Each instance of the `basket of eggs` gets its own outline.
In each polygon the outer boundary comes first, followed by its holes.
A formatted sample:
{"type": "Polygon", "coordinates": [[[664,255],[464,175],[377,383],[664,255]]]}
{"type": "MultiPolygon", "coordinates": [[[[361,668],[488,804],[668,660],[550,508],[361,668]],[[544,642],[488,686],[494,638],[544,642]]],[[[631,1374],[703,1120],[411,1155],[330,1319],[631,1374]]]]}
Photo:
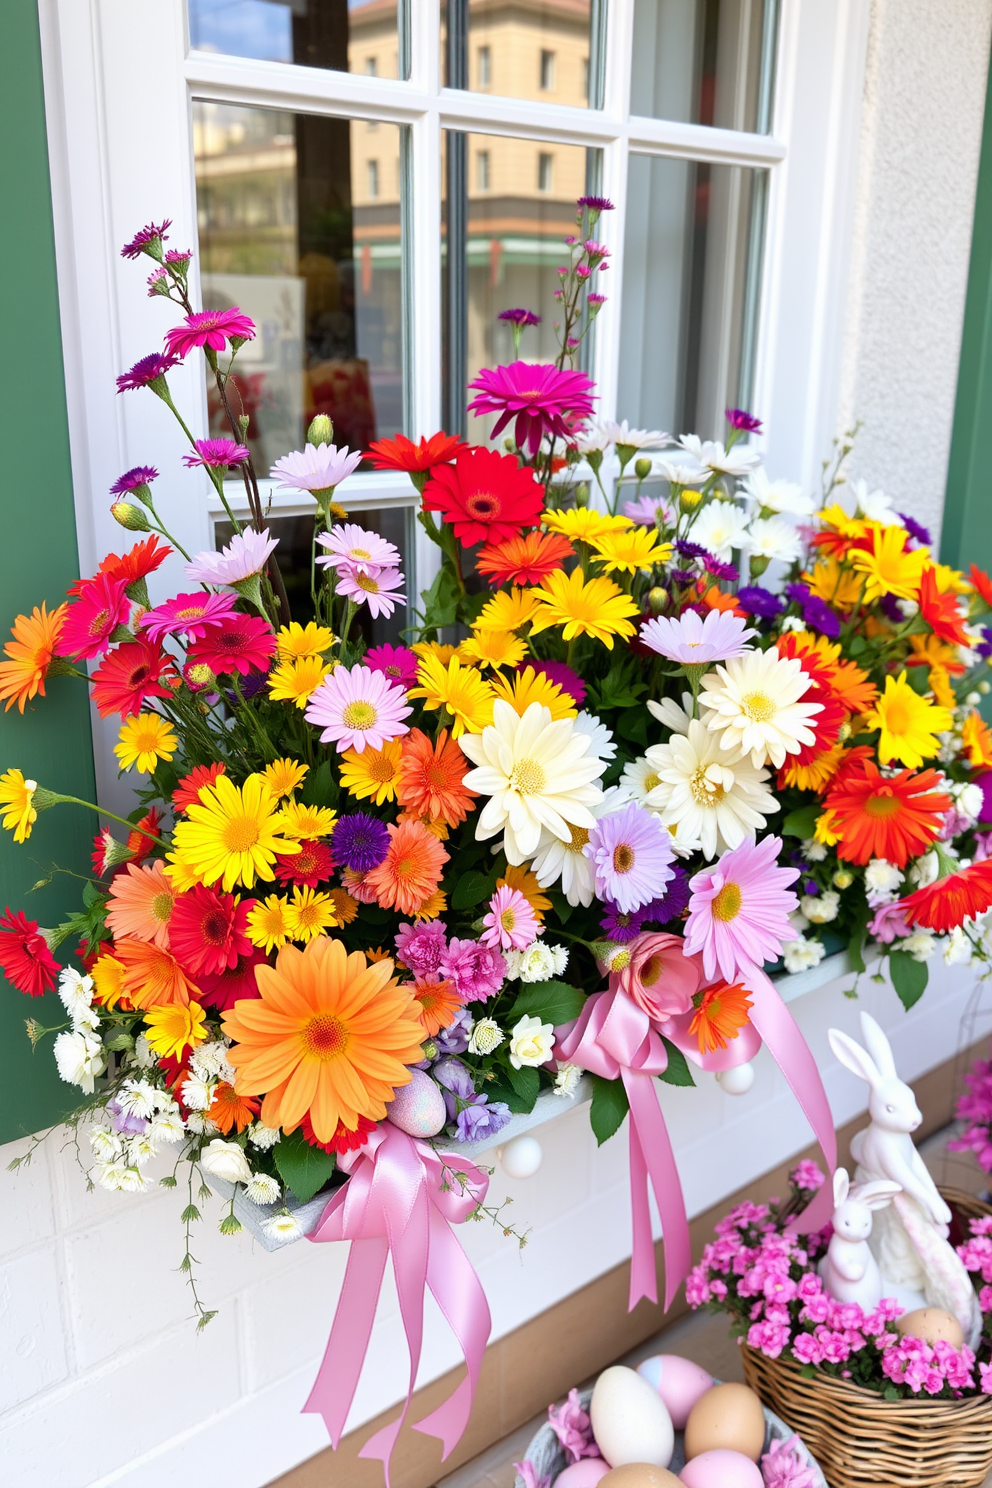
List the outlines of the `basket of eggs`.
{"type": "Polygon", "coordinates": [[[532,1440],[524,1461],[517,1464],[516,1488],[680,1488],[826,1488],[826,1479],[802,1442],[748,1385],[716,1382],[698,1365],[675,1355],[660,1355],[645,1361],[635,1370],[613,1365],[601,1374],[592,1390],[572,1391],[563,1406],[549,1408],[549,1419],[532,1440]]]}

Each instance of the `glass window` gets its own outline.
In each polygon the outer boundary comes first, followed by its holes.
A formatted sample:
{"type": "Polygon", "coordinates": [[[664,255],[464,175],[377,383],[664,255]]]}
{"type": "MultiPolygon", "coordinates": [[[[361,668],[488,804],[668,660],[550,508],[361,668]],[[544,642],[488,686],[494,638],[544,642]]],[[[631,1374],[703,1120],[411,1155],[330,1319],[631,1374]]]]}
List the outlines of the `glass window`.
{"type": "Polygon", "coordinates": [[[617,415],[640,427],[661,428],[676,435],[693,430],[705,438],[722,436],[724,408],[748,405],[751,389],[767,173],[749,168],[698,163],[632,154],[629,164],[621,311],[621,357],[617,415]]]}
{"type": "Polygon", "coordinates": [[[407,0],[283,0],[187,0],[190,44],[195,49],[225,54],[393,78],[408,76],[408,68],[399,69],[399,59],[405,52],[407,0]]]}
{"type": "MultiPolygon", "coordinates": [[[[243,347],[234,366],[238,398],[252,418],[253,455],[261,475],[288,449],[299,448],[313,414],[326,412],[334,422],[336,442],[354,449],[399,431],[404,425],[400,127],[383,123],[370,139],[367,126],[344,119],[196,101],[193,122],[203,308],[242,307],[258,325],[257,338],[243,347]]],[[[228,432],[219,405],[209,404],[211,433],[228,432]]]]}
{"type": "Polygon", "coordinates": [[[748,131],[768,132],[778,0],[634,0],[634,18],[630,109],[632,114],[748,131]]]}
{"type": "Polygon", "coordinates": [[[445,0],[442,16],[442,64],[446,86],[490,90],[499,95],[548,101],[579,107],[588,106],[588,80],[590,49],[595,17],[606,0],[495,0],[445,0]],[[474,71],[468,64],[473,53],[477,61],[474,71]]]}

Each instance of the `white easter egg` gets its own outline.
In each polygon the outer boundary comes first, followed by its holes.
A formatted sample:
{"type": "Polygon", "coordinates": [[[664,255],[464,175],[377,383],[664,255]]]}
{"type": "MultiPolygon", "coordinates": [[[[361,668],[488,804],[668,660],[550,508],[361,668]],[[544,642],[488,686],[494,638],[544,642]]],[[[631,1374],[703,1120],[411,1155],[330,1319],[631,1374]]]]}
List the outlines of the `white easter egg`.
{"type": "Polygon", "coordinates": [[[667,1468],[674,1450],[674,1428],[668,1410],[655,1389],[634,1370],[621,1366],[611,1366],[600,1375],[595,1385],[589,1410],[595,1440],[604,1459],[613,1467],[637,1463],[667,1468]]]}
{"type": "Polygon", "coordinates": [[[676,1430],[683,1430],[691,1410],[696,1403],[713,1385],[713,1379],[702,1367],[690,1360],[674,1355],[658,1355],[645,1360],[637,1367],[637,1371],[657,1392],[668,1410],[676,1430]]]}
{"type": "Polygon", "coordinates": [[[541,1166],[543,1159],[543,1151],[541,1145],[534,1137],[525,1134],[512,1139],[498,1149],[498,1160],[503,1171],[511,1178],[524,1179],[534,1176],[541,1166]]]}
{"type": "Polygon", "coordinates": [[[753,1087],[755,1079],[755,1071],[753,1066],[749,1061],[717,1073],[716,1078],[725,1092],[732,1095],[744,1095],[753,1087]]]}
{"type": "Polygon", "coordinates": [[[386,1105],[387,1117],[392,1124],[411,1136],[421,1138],[430,1137],[439,1134],[447,1122],[447,1113],[442,1093],[438,1085],[424,1070],[413,1070],[410,1082],[396,1091],[394,1099],[386,1105]]]}
{"type": "Polygon", "coordinates": [[[725,1449],[715,1449],[703,1453],[688,1462],[680,1474],[680,1481],[688,1488],[763,1488],[763,1476],[757,1465],[749,1458],[738,1452],[725,1449]]]}

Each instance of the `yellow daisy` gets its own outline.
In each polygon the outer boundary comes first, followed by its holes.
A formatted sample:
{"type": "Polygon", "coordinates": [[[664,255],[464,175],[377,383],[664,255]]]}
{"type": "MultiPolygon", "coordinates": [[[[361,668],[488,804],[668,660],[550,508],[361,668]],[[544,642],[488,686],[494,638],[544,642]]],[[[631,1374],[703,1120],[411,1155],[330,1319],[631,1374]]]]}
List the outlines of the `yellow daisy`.
{"type": "Polygon", "coordinates": [[[282,813],[283,829],[289,837],[299,840],[313,840],[325,837],[330,833],[336,820],[336,812],[330,808],[307,805],[290,800],[284,807],[282,813]]]}
{"type": "Polygon", "coordinates": [[[832,812],[825,811],[817,818],[814,833],[814,840],[827,846],[834,846],[841,840],[835,829],[837,822],[832,812]]]}
{"type": "Polygon", "coordinates": [[[673,550],[671,542],[658,543],[656,530],[639,525],[628,530],[607,532],[592,540],[591,545],[596,555],[595,561],[600,562],[607,571],[633,572],[667,562],[673,550]]]}
{"type": "Polygon", "coordinates": [[[325,929],[339,924],[334,901],[329,893],[320,892],[308,886],[294,885],[290,901],[285,905],[285,918],[290,939],[297,942],[307,943],[325,929]]]}
{"type": "Polygon", "coordinates": [[[335,638],[331,630],[312,621],[303,626],[296,622],[292,622],[278,631],[276,637],[277,653],[280,660],[319,656],[331,648],[335,638]]]}
{"type": "Polygon", "coordinates": [[[287,901],[279,896],[274,894],[258,900],[248,914],[246,933],[252,944],[268,953],[283,946],[290,937],[290,930],[287,901]]]}
{"type": "Polygon", "coordinates": [[[359,910],[359,903],[346,889],[338,887],[329,890],[329,897],[333,901],[337,924],[342,926],[352,923],[357,917],[359,910]]]}
{"type": "Polygon", "coordinates": [[[927,549],[905,550],[906,532],[899,526],[884,527],[876,523],[869,523],[872,550],[852,549],[848,555],[853,566],[865,583],[864,602],[870,604],[887,594],[908,599],[917,599],[924,569],[929,565],[929,555],[927,549]]]}
{"type": "Polygon", "coordinates": [[[506,700],[521,717],[531,703],[537,702],[550,709],[552,720],[577,717],[577,711],[572,697],[544,673],[529,665],[521,672],[517,672],[505,677],[501,675],[493,680],[495,695],[506,700]]]}
{"type": "Polygon", "coordinates": [[[427,656],[421,660],[418,669],[418,687],[409,690],[408,698],[422,697],[427,710],[447,710],[452,719],[452,737],[457,738],[466,732],[477,733],[492,722],[493,688],[474,668],[461,665],[454,657],[445,666],[436,656],[427,656]]]}
{"type": "Polygon", "coordinates": [[[188,1005],[168,1004],[149,1009],[144,1015],[145,1034],[148,1044],[159,1057],[178,1058],[186,1048],[193,1048],[204,1042],[208,1035],[203,1007],[193,999],[188,1005]]]}
{"type": "Polygon", "coordinates": [[[113,747],[123,770],[128,770],[135,764],[140,773],[152,773],[160,760],[171,760],[174,756],[178,742],[173,725],[156,712],[147,712],[128,718],[119,731],[119,743],[113,747]]]}
{"type": "Polygon", "coordinates": [[[842,565],[836,558],[830,557],[816,562],[812,570],[802,576],[813,594],[833,607],[842,611],[850,611],[859,603],[861,592],[861,579],[846,565],[842,565]]]}
{"type": "Polygon", "coordinates": [[[38,787],[34,780],[26,779],[19,769],[13,768],[0,775],[0,809],[2,813],[2,824],[5,829],[12,830],[15,842],[22,843],[29,838],[38,813],[34,803],[34,797],[38,787]]]}
{"type": "Polygon", "coordinates": [[[224,774],[211,785],[200,790],[200,800],[187,806],[186,817],[175,824],[171,860],[187,875],[195,874],[207,885],[220,881],[227,892],[240,882],[250,889],[257,879],[272,880],[276,855],[298,854],[299,844],[286,835],[287,822],[266,779],[255,773],[239,788],[224,774]]]}
{"type": "Polygon", "coordinates": [[[531,621],[539,606],[534,590],[515,587],[512,591],[496,593],[483,608],[475,623],[477,629],[516,631],[531,621]]]}
{"type": "Polygon", "coordinates": [[[537,633],[551,627],[562,627],[563,638],[568,642],[580,635],[591,635],[612,650],[615,636],[630,638],[636,633],[630,618],[640,613],[637,605],[609,578],[597,577],[585,582],[581,568],[577,568],[568,575],[561,571],[549,575],[535,595],[541,602],[541,608],[532,623],[532,632],[537,633]]]}
{"type": "Polygon", "coordinates": [[[304,709],[312,694],[333,668],[319,656],[307,656],[296,659],[284,661],[271,672],[268,682],[269,694],[274,701],[291,701],[298,709],[304,709]]]}
{"type": "Polygon", "coordinates": [[[591,542],[609,532],[621,532],[629,529],[635,524],[625,516],[610,516],[589,507],[544,512],[542,520],[544,527],[550,531],[560,533],[573,542],[591,542]]]}
{"type": "Polygon", "coordinates": [[[395,799],[397,785],[399,781],[402,753],[400,739],[395,739],[385,743],[382,749],[367,748],[360,754],[352,749],[345,751],[340,760],[340,784],[358,799],[372,799],[378,806],[395,799]]]}
{"type": "Polygon", "coordinates": [[[869,525],[864,519],[854,518],[849,515],[839,503],[834,503],[821,511],[820,516],[821,525],[853,540],[864,536],[869,525]]]}
{"type": "Polygon", "coordinates": [[[307,774],[309,767],[301,762],[285,757],[274,761],[266,767],[262,774],[277,797],[288,797],[296,790],[307,774]]]}
{"type": "Polygon", "coordinates": [[[417,920],[429,921],[437,918],[447,910],[447,894],[442,890],[438,889],[414,911],[413,919],[417,920]]]}
{"type": "Polygon", "coordinates": [[[928,566],[933,572],[938,592],[943,593],[952,591],[957,594],[968,594],[973,592],[973,585],[962,573],[944,564],[931,562],[928,566]]]}
{"type": "Polygon", "coordinates": [[[478,627],[459,647],[458,659],[471,664],[493,667],[514,666],[525,657],[527,649],[526,643],[512,632],[478,627]]]}
{"type": "Polygon", "coordinates": [[[436,642],[418,642],[411,645],[410,649],[421,659],[431,656],[435,656],[446,665],[452,658],[457,656],[458,646],[443,644],[436,642]]]}
{"type": "Polygon", "coordinates": [[[126,966],[107,951],[99,957],[90,970],[95,989],[94,996],[95,1001],[109,1010],[113,1010],[122,995],[126,966]]]}
{"type": "Polygon", "coordinates": [[[881,730],[878,746],[879,762],[885,765],[896,759],[907,767],[915,769],[937,754],[940,746],[937,735],[950,730],[954,724],[951,712],[916,693],[909,684],[906,673],[902,672],[898,678],[886,676],[884,692],[871,710],[865,716],[866,727],[881,730]]]}

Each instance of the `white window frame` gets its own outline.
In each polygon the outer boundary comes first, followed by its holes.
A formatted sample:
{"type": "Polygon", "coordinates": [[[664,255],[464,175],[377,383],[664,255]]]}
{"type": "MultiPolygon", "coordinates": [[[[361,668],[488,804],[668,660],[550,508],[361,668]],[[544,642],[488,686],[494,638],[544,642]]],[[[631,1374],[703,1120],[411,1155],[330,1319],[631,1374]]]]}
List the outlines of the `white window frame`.
{"type": "MultiPolygon", "coordinates": [[[[602,417],[617,417],[624,226],[629,153],[768,168],[770,177],[753,406],[765,419],[764,443],[772,472],[813,486],[835,430],[870,0],[782,0],[771,134],[760,135],[629,114],[634,0],[607,0],[603,108],[593,109],[442,87],[440,0],[410,0],[410,78],[402,80],[190,51],[183,0],[39,0],[80,569],[85,575],[126,536],[109,515],[108,487],[122,471],[137,463],[155,463],[163,472],[155,493],[166,523],[192,552],[208,544],[218,507],[208,483],[180,469],[181,442],[166,410],[147,393],[114,395],[114,376],[157,345],[171,317],[159,301],[142,302],[143,265],[120,259],[120,246],[143,222],[173,217],[172,244],[197,248],[191,115],[194,98],[393,123],[408,129],[407,396],[414,437],[441,427],[441,138],[445,128],[602,150],[602,192],[616,204],[596,229],[614,253],[607,300],[598,317],[592,363],[602,417]]],[[[383,473],[348,478],[340,493],[350,509],[410,505],[415,498],[406,477],[383,473]]],[[[206,399],[198,357],[170,378],[197,436],[207,432],[206,399]]],[[[419,530],[412,562],[419,588],[429,579],[436,552],[419,530]]],[[[104,800],[121,799],[108,750],[95,749],[104,800]]],[[[294,514],[310,508],[281,493],[273,498],[273,514],[294,514]]],[[[193,294],[200,293],[194,259],[193,294]]],[[[176,584],[178,569],[161,582],[176,584]]]]}

